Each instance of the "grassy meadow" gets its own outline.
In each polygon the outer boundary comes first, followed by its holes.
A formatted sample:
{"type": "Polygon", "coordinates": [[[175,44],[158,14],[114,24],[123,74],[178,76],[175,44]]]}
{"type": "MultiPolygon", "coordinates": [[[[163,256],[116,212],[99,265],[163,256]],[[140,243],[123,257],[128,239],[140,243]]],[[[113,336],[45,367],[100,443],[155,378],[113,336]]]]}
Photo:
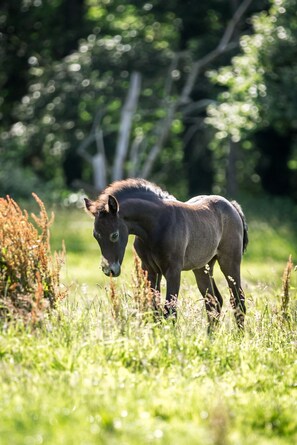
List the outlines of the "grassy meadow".
{"type": "Polygon", "coordinates": [[[35,329],[21,324],[2,324],[0,338],[0,442],[4,445],[98,445],[102,444],[223,445],[284,445],[297,444],[297,272],[292,270],[288,306],[282,313],[282,275],[290,253],[296,265],[296,210],[285,201],[263,200],[256,202],[248,199],[243,205],[249,224],[250,243],[242,265],[242,274],[247,303],[246,331],[240,336],[233,320],[226,283],[217,269],[215,274],[219,288],[225,298],[221,325],[212,337],[207,336],[206,316],[202,299],[197,290],[191,273],[184,273],[179,301],[179,315],[176,325],[169,321],[154,321],[150,315],[139,309],[139,302],[136,298],[142,290],[134,266],[132,243],[128,246],[121,277],[111,282],[100,270],[100,251],[92,235],[92,219],[80,209],[57,209],[51,233],[52,249],[60,249],[63,239],[66,246],[66,260],[63,269],[63,281],[69,290],[69,296],[35,329]]]}

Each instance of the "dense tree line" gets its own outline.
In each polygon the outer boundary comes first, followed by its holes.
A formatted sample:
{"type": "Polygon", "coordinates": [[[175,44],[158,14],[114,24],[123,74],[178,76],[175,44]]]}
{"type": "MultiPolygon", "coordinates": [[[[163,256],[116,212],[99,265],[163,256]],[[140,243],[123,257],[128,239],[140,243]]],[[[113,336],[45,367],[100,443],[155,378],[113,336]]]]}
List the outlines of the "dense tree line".
{"type": "Polygon", "coordinates": [[[61,191],[71,187],[100,186],[118,177],[131,175],[148,177],[168,187],[180,196],[211,191],[235,195],[238,190],[266,191],[295,197],[297,171],[296,150],[296,45],[297,9],[295,0],[229,0],[187,1],[177,0],[141,2],[137,0],[3,0],[0,15],[0,103],[1,107],[0,194],[26,195],[33,190],[61,191]]]}

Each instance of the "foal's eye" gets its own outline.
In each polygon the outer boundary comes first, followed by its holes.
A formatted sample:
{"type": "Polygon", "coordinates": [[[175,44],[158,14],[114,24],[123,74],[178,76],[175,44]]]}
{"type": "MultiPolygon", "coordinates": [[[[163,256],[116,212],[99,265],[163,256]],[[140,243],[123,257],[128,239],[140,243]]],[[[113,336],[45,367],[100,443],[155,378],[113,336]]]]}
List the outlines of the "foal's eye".
{"type": "Polygon", "coordinates": [[[113,242],[117,242],[119,239],[119,231],[117,231],[113,233],[110,235],[110,241],[113,242]]]}

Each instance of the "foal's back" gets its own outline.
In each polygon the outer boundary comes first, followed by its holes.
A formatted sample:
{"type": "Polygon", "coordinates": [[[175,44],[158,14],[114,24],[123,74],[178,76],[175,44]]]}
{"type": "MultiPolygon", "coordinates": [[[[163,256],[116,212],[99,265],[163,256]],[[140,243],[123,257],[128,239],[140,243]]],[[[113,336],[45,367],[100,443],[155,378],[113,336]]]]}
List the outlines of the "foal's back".
{"type": "Polygon", "coordinates": [[[244,243],[244,223],[239,210],[234,204],[221,196],[213,195],[203,195],[192,198],[184,204],[184,209],[188,219],[188,245],[185,256],[186,269],[197,267],[202,267],[214,257],[218,255],[220,250],[236,252],[241,255],[244,243]]]}
{"type": "Polygon", "coordinates": [[[197,215],[198,218],[205,213],[209,219],[210,223],[214,222],[224,226],[228,223],[239,227],[240,231],[243,229],[243,224],[240,206],[234,201],[229,201],[225,198],[221,196],[217,195],[201,195],[192,198],[185,203],[186,206],[197,215]]]}

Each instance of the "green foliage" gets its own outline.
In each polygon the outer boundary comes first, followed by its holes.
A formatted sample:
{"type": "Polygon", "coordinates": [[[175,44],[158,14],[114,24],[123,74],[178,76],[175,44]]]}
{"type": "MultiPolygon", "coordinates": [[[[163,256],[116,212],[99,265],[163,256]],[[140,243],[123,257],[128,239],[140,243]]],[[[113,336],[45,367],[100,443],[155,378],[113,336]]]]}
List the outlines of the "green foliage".
{"type": "MultiPolygon", "coordinates": [[[[93,182],[91,166],[77,154],[77,147],[88,137],[95,118],[98,130],[102,128],[108,165],[107,176],[109,180],[117,142],[121,110],[127,94],[131,73],[136,70],[142,73],[141,97],[133,121],[130,143],[134,150],[139,151],[137,167],[143,166],[160,134],[172,105],[180,96],[195,61],[204,60],[217,46],[239,2],[224,2],[213,0],[187,3],[179,0],[169,0],[165,3],[154,1],[141,4],[136,0],[80,0],[30,1],[4,0],[0,13],[0,61],[3,68],[0,74],[0,164],[0,192],[18,197],[27,196],[32,191],[61,194],[78,179],[86,183],[93,182]]],[[[280,192],[272,165],[277,165],[278,157],[281,161],[280,175],[283,194],[296,195],[294,189],[297,169],[296,156],[296,33],[296,0],[253,1],[236,27],[231,47],[202,68],[191,93],[190,101],[177,107],[169,135],[156,162],[152,179],[171,188],[179,197],[186,197],[188,188],[193,192],[233,193],[229,177],[242,188],[258,192],[272,176],[276,185],[270,188],[272,193],[280,192]],[[288,159],[282,150],[272,148],[269,138],[258,141],[254,135],[264,128],[273,140],[273,131],[286,138],[288,159]],[[236,159],[232,158],[230,140],[236,147],[236,159]],[[206,122],[205,126],[205,105],[209,104],[206,122]]],[[[126,164],[126,174],[133,174],[135,159],[132,155],[126,164]]],[[[97,150],[95,141],[88,148],[93,156],[97,150]]]]}
{"type": "MultiPolygon", "coordinates": [[[[218,102],[209,106],[206,122],[215,128],[215,139],[212,144],[213,149],[221,153],[221,158],[226,158],[228,151],[228,142],[229,138],[235,143],[240,143],[240,161],[249,168],[242,169],[239,164],[237,169],[243,171],[243,179],[250,182],[260,181],[255,175],[256,165],[260,155],[258,150],[250,142],[252,134],[268,126],[281,134],[285,135],[296,131],[297,113],[295,87],[297,69],[296,58],[296,31],[297,23],[296,2],[291,0],[276,0],[271,2],[270,12],[261,12],[253,17],[253,34],[242,36],[240,41],[241,53],[233,58],[231,66],[226,66],[216,71],[210,71],[208,75],[212,81],[223,88],[218,97],[218,102]]],[[[295,150],[292,146],[288,167],[294,167],[295,150]]]]}
{"type": "Polygon", "coordinates": [[[210,121],[217,129],[217,138],[221,139],[229,135],[236,142],[256,128],[270,124],[282,132],[289,128],[294,128],[296,115],[296,102],[293,88],[296,76],[296,35],[295,31],[297,23],[296,5],[294,1],[288,0],[277,1],[271,3],[274,3],[268,14],[264,12],[255,16],[253,20],[254,33],[250,36],[246,35],[241,38],[241,46],[242,54],[233,58],[231,66],[220,69],[217,73],[213,72],[208,73],[214,81],[228,89],[220,95],[220,103],[217,107],[212,105],[209,107],[210,121]]]}
{"type": "Polygon", "coordinates": [[[2,166],[0,173],[0,182],[1,192],[5,195],[10,194],[13,196],[17,195],[20,198],[27,198],[32,190],[38,191],[37,190],[40,185],[38,178],[33,173],[31,168],[24,168],[17,162],[10,161],[6,160],[8,161],[3,161],[2,166]]]}
{"type": "Polygon", "coordinates": [[[63,57],[76,46],[76,40],[85,33],[85,26],[82,26],[82,11],[81,6],[83,2],[73,0],[71,9],[67,11],[68,3],[62,0],[48,1],[38,1],[28,0],[24,1],[14,0],[2,0],[0,13],[1,33],[0,59],[3,67],[0,74],[0,100],[1,110],[0,117],[4,123],[11,124],[14,120],[12,115],[14,103],[26,94],[27,85],[30,80],[30,68],[37,70],[51,64],[53,60],[63,57]]]}
{"type": "MultiPolygon", "coordinates": [[[[29,190],[40,185],[51,191],[64,190],[75,178],[91,183],[91,168],[77,155],[77,148],[90,132],[94,118],[99,113],[103,118],[97,122],[102,127],[108,161],[113,160],[117,140],[121,108],[126,96],[131,72],[137,70],[142,73],[142,91],[137,112],[134,118],[131,140],[142,140],[140,164],[146,160],[164,123],[172,102],[177,99],[192,68],[193,61],[203,57],[216,47],[233,12],[229,5],[216,0],[205,2],[191,2],[191,6],[179,0],[171,0],[163,4],[156,1],[141,4],[136,0],[79,0],[31,1],[4,0],[0,13],[1,32],[0,61],[4,68],[0,74],[0,98],[1,112],[0,161],[8,173],[0,176],[0,189],[2,193],[27,194],[25,182],[29,190]],[[15,163],[15,171],[10,170],[11,157],[15,163]]],[[[170,185],[178,182],[185,196],[187,187],[183,161],[184,149],[182,138],[190,127],[190,134],[196,125],[197,117],[194,104],[194,113],[189,112],[186,105],[174,119],[170,135],[156,165],[153,179],[170,185]]],[[[216,91],[207,78],[201,76],[193,91],[193,101],[215,97],[216,91]]],[[[249,10],[262,10],[266,5],[265,0],[256,0],[249,10]]],[[[246,31],[247,24],[243,19],[237,30],[238,34],[246,31]]],[[[219,64],[229,62],[229,53],[220,57],[219,64]]],[[[93,155],[97,148],[95,142],[89,148],[93,155]]],[[[203,111],[198,111],[199,120],[204,110],[202,106],[203,111]]],[[[202,139],[210,140],[208,135],[202,139]]]]}
{"type": "MultiPolygon", "coordinates": [[[[102,114],[102,126],[108,158],[113,158],[120,118],[121,108],[127,92],[131,70],[138,70],[142,72],[142,94],[131,137],[146,137],[147,150],[154,144],[156,123],[164,116],[164,84],[173,50],[176,44],[175,17],[173,13],[164,13],[158,22],[155,15],[148,12],[146,4],[141,8],[115,1],[106,3],[91,2],[86,16],[94,27],[93,33],[89,34],[87,38],[79,40],[78,49],[60,61],[45,66],[37,60],[30,68],[31,80],[28,92],[14,112],[17,121],[1,139],[7,150],[13,151],[17,147],[19,158],[29,160],[34,172],[46,181],[53,180],[54,173],[55,188],[64,185],[63,161],[71,152],[75,153],[82,140],[87,137],[97,112],[102,114]],[[94,26],[100,16],[102,27],[94,26]],[[154,65],[148,65],[148,60],[154,60],[154,65]]],[[[180,125],[175,121],[172,141],[176,148],[175,137],[180,131],[180,125]]],[[[90,150],[96,150],[95,141],[90,150]]],[[[147,156],[147,151],[143,152],[143,157],[147,156]]],[[[87,168],[85,176],[90,174],[87,168]]]]}

